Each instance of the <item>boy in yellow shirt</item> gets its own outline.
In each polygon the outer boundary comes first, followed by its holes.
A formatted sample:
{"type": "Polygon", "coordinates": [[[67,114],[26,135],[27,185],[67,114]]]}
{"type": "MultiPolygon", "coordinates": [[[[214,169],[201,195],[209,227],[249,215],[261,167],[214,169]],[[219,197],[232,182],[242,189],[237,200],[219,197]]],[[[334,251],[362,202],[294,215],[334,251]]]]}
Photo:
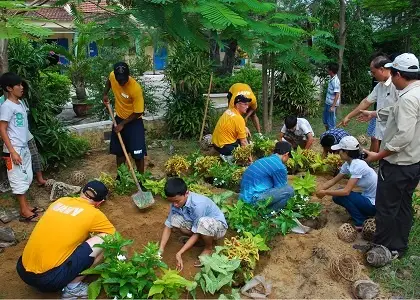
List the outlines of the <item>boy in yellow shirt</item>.
{"type": "Polygon", "coordinates": [[[261,133],[260,122],[259,124],[259,119],[256,113],[257,107],[257,101],[256,97],[251,88],[248,84],[242,83],[234,83],[230,88],[227,96],[228,100],[228,104],[229,108],[234,108],[234,101],[231,100],[237,95],[241,94],[246,97],[251,99],[251,101],[245,115],[245,123],[250,117],[258,133],[261,133]]]}
{"type": "Polygon", "coordinates": [[[79,197],[72,198],[68,197],[60,198],[49,207],[35,227],[26,245],[22,255],[17,262],[17,272],[24,282],[44,292],[52,292],[63,290],[63,298],[70,298],[87,297],[88,285],[82,282],[85,276],[79,276],[82,271],[99,263],[103,259],[102,249],[94,246],[103,242],[102,236],[115,233],[115,228],[101,211],[97,208],[105,201],[108,191],[104,183],[94,180],[85,185],[79,197]],[[98,235],[89,238],[90,233],[98,233],[98,235]]]}
{"type": "Polygon", "coordinates": [[[241,94],[233,96],[233,101],[234,107],[227,109],[219,119],[214,130],[212,137],[212,142],[214,147],[221,155],[228,156],[232,155],[232,152],[238,145],[245,146],[249,144],[246,138],[249,133],[248,129],[246,128],[245,121],[241,114],[245,114],[252,99],[246,97],[241,94]]]}
{"type": "Polygon", "coordinates": [[[110,73],[109,77],[106,84],[103,96],[103,101],[105,105],[109,104],[108,92],[112,88],[115,99],[115,109],[117,126],[113,128],[110,144],[110,153],[116,155],[117,166],[121,165],[126,160],[116,133],[120,132],[126,148],[135,161],[137,169],[140,173],[144,173],[144,157],[147,156],[147,149],[145,139],[145,131],[142,116],[144,113],[144,106],[143,91],[139,83],[135,79],[130,76],[129,68],[127,64],[123,62],[119,62],[114,65],[114,71],[110,73]]]}

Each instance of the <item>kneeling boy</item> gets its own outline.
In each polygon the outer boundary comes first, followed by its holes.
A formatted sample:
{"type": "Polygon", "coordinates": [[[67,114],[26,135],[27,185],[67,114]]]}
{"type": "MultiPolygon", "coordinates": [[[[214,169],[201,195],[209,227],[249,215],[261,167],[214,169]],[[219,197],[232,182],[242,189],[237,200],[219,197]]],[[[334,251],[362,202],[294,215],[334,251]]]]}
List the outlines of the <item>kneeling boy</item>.
{"type": "Polygon", "coordinates": [[[170,178],[165,185],[165,193],[168,200],[171,204],[170,208],[170,212],[166,221],[160,244],[160,252],[162,254],[171,234],[172,228],[176,228],[190,237],[183,247],[176,253],[177,269],[182,271],[183,265],[182,254],[188,250],[202,237],[205,245],[204,249],[200,255],[208,255],[212,252],[215,240],[222,238],[225,234],[228,227],[224,215],[214,202],[205,196],[188,191],[186,183],[180,178],[170,178]]]}

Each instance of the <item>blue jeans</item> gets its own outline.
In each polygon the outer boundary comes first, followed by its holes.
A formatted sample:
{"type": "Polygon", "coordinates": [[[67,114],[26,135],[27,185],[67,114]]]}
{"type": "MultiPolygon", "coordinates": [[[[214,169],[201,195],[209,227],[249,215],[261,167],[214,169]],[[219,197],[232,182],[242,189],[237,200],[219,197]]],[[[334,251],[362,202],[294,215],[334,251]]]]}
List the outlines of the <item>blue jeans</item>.
{"type": "Polygon", "coordinates": [[[294,196],[294,190],[291,186],[287,185],[286,186],[279,188],[273,188],[268,190],[261,194],[257,197],[257,201],[265,200],[266,199],[271,197],[272,201],[268,207],[273,210],[278,211],[285,207],[289,199],[294,196]]]}
{"type": "Polygon", "coordinates": [[[334,196],[333,201],[337,204],[344,207],[348,212],[352,218],[355,224],[355,226],[359,226],[363,225],[363,222],[370,217],[375,216],[376,212],[375,206],[371,203],[369,199],[360,193],[354,192],[350,192],[349,196],[334,196]]]}
{"type": "Polygon", "coordinates": [[[327,104],[324,105],[323,118],[323,122],[327,129],[328,130],[336,127],[336,109],[338,108],[335,108],[333,112],[330,112],[331,105],[327,104]]]}

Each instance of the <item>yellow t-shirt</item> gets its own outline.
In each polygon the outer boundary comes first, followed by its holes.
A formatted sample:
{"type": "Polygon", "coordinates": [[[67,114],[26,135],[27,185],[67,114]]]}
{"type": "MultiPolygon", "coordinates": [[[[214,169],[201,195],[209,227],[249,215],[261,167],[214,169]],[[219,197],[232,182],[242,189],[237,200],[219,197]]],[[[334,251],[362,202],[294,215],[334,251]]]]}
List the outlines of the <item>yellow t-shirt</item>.
{"type": "Polygon", "coordinates": [[[231,87],[229,91],[232,95],[231,99],[229,102],[229,108],[233,108],[234,106],[234,99],[235,99],[237,95],[243,95],[246,97],[251,99],[251,101],[249,104],[249,108],[253,110],[257,110],[257,101],[256,97],[251,88],[248,84],[240,83],[236,83],[231,86],[231,87]]]}
{"type": "Polygon", "coordinates": [[[110,72],[109,78],[111,85],[112,90],[115,98],[115,108],[117,116],[123,119],[127,119],[132,113],[144,113],[144,104],[143,91],[139,83],[135,82],[137,81],[130,76],[127,83],[123,87],[118,83],[115,78],[114,72],[110,72]]]}
{"type": "Polygon", "coordinates": [[[244,118],[240,114],[235,108],[230,108],[225,111],[218,121],[214,130],[212,137],[212,143],[221,149],[225,145],[235,143],[238,139],[242,139],[246,138],[246,127],[244,118]]]}
{"type": "Polygon", "coordinates": [[[89,238],[89,232],[113,234],[115,229],[103,212],[96,208],[86,200],[82,198],[78,198],[64,197],[51,204],[36,225],[25,247],[22,257],[23,265],[26,271],[38,274],[43,273],[53,268],[61,265],[74,251],[79,245],[89,238]]]}

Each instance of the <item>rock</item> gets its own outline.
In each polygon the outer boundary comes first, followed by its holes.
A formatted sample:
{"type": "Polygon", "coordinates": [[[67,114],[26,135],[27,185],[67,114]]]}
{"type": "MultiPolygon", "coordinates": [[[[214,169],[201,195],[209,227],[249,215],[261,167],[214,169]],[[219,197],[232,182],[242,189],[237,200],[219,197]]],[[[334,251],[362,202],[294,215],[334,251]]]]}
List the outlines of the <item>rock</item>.
{"type": "Polygon", "coordinates": [[[3,223],[7,223],[19,217],[20,216],[20,212],[16,209],[14,208],[10,208],[12,209],[0,209],[0,219],[3,223]]]}
{"type": "Polygon", "coordinates": [[[78,195],[80,192],[82,188],[79,186],[75,186],[71,185],[61,182],[54,182],[52,190],[50,196],[50,200],[51,202],[56,200],[59,198],[67,196],[78,195]]]}
{"type": "Polygon", "coordinates": [[[16,238],[13,229],[9,227],[0,227],[0,241],[7,242],[15,242],[16,240],[16,238]]]}
{"type": "Polygon", "coordinates": [[[370,280],[357,280],[353,285],[352,289],[354,297],[358,299],[373,299],[377,297],[379,293],[379,285],[370,280]]]}

